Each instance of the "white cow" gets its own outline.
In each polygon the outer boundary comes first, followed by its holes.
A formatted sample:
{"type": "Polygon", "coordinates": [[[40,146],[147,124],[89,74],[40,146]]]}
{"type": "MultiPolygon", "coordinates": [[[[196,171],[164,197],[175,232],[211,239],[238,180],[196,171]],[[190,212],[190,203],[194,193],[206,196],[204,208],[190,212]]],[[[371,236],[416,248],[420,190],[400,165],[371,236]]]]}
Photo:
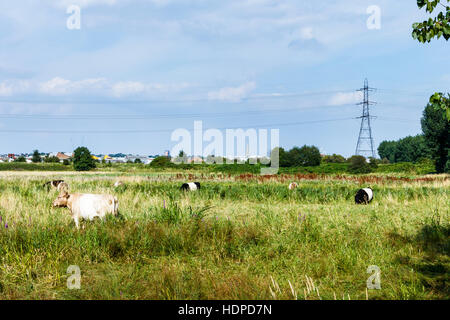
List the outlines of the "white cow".
{"type": "Polygon", "coordinates": [[[68,207],[70,210],[77,229],[79,229],[79,219],[87,219],[92,221],[95,217],[104,218],[106,214],[118,215],[118,202],[117,198],[111,195],[91,194],[77,194],[79,193],[70,194],[66,191],[63,191],[53,203],[53,207],[68,207]]]}
{"type": "Polygon", "coordinates": [[[119,187],[123,185],[123,182],[122,182],[118,180],[118,181],[115,182],[114,185],[115,188],[119,187]]]}
{"type": "Polygon", "coordinates": [[[290,189],[288,190],[293,190],[298,187],[298,184],[294,182],[293,182],[291,183],[290,183],[288,187],[290,189]]]}

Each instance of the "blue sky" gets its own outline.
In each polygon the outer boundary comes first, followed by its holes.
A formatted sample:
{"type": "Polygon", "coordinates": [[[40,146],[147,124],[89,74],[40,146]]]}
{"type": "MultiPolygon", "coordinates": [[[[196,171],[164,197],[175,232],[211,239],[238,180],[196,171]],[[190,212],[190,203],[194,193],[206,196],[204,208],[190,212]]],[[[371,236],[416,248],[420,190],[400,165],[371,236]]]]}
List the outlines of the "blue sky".
{"type": "Polygon", "coordinates": [[[303,124],[266,127],[280,129],[280,144],[284,147],[315,145],[324,153],[338,153],[348,157],[354,153],[360,122],[354,118],[360,116],[361,108],[355,105],[361,98],[353,91],[363,86],[366,76],[371,86],[379,89],[370,98],[378,104],[372,108],[375,145],[386,139],[395,139],[420,133],[420,117],[430,95],[436,91],[447,91],[450,86],[450,44],[441,39],[425,45],[411,39],[411,24],[428,17],[416,7],[416,1],[371,1],[228,0],[114,0],[4,1],[0,3],[0,153],[30,152],[36,148],[42,151],[72,151],[74,147],[85,145],[95,153],[117,153],[159,154],[177,144],[170,139],[170,131],[179,128],[193,129],[193,120],[203,120],[203,128],[228,128],[295,123],[303,124]],[[81,30],[70,30],[65,26],[69,15],[65,12],[72,3],[81,7],[81,30]],[[381,28],[373,31],[367,28],[367,9],[371,4],[381,7],[381,28]],[[347,119],[327,122],[308,123],[309,121],[347,119]],[[126,115],[128,119],[116,119],[116,115],[126,115]],[[179,117],[180,114],[196,114],[190,117],[179,117]],[[155,118],[151,115],[174,115],[155,118]],[[133,133],[132,130],[155,131],[133,133]]]}

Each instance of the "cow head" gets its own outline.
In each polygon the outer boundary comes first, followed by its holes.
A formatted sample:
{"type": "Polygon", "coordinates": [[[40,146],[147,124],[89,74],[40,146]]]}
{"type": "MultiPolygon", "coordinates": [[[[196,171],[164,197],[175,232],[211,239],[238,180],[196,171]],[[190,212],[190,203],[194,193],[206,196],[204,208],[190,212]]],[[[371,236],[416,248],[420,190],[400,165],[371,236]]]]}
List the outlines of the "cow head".
{"type": "Polygon", "coordinates": [[[68,200],[70,196],[66,190],[63,190],[57,198],[53,203],[53,207],[67,207],[68,200]]]}

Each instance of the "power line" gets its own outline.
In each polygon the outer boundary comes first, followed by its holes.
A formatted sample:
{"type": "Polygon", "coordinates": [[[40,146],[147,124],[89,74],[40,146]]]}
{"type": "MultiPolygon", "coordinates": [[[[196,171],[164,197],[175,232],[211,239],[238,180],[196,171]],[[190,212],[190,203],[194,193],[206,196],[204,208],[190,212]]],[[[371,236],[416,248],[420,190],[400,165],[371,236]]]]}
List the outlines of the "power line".
{"type": "MultiPolygon", "coordinates": [[[[4,99],[0,99],[0,103],[36,104],[126,104],[143,104],[158,103],[162,104],[169,103],[196,103],[201,102],[218,103],[229,102],[226,100],[221,100],[208,98],[188,99],[150,99],[134,100],[120,99],[122,98],[104,100],[100,99],[93,100],[73,99],[40,99],[36,98],[24,99],[4,99]]],[[[281,94],[277,93],[269,94],[256,94],[252,96],[241,98],[240,101],[233,101],[234,103],[239,102],[243,102],[251,100],[272,99],[289,98],[305,96],[326,95],[336,93],[348,93],[353,91],[351,90],[330,90],[326,91],[316,91],[297,93],[291,93],[281,94]]]]}
{"type": "MultiPolygon", "coordinates": [[[[338,106],[327,105],[320,106],[301,107],[285,109],[265,109],[259,110],[237,111],[229,112],[207,113],[172,114],[135,114],[137,115],[128,114],[117,115],[111,114],[68,114],[64,115],[36,114],[0,114],[0,118],[13,119],[29,119],[52,120],[109,120],[107,119],[114,120],[114,119],[121,120],[128,120],[171,118],[169,119],[188,118],[211,117],[225,117],[230,116],[253,115],[257,115],[267,113],[276,113],[297,112],[309,109],[323,108],[328,107],[337,108],[338,106]]],[[[351,106],[351,104],[346,104],[340,105],[338,107],[342,107],[351,106]]]]}
{"type": "MultiPolygon", "coordinates": [[[[0,133],[29,133],[66,134],[116,134],[139,133],[159,133],[172,132],[177,129],[166,129],[144,130],[29,130],[17,129],[15,130],[0,130],[0,133]]],[[[272,124],[267,124],[248,126],[225,127],[223,128],[213,128],[220,130],[233,129],[256,128],[267,128],[272,127],[291,126],[311,124],[319,123],[332,122],[342,121],[349,120],[353,120],[356,118],[352,117],[350,118],[329,119],[319,120],[306,121],[300,122],[295,122],[272,124]]]]}

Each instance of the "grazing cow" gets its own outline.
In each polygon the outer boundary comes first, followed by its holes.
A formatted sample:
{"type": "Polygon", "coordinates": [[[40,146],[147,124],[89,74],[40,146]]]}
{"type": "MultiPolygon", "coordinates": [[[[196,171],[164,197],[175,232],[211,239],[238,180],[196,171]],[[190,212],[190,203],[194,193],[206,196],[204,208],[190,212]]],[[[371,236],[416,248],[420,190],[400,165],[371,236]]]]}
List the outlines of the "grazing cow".
{"type": "Polygon", "coordinates": [[[290,183],[288,188],[290,189],[288,190],[292,190],[298,187],[298,184],[294,182],[292,182],[293,183],[290,183]]]}
{"type": "Polygon", "coordinates": [[[53,203],[53,207],[68,207],[70,210],[77,229],[79,229],[79,219],[87,219],[92,221],[96,217],[103,219],[107,213],[108,214],[118,215],[118,202],[117,198],[111,195],[91,194],[77,194],[79,193],[69,194],[67,191],[63,191],[53,203]]]}
{"type": "Polygon", "coordinates": [[[181,186],[180,190],[187,191],[193,191],[201,189],[199,188],[201,187],[199,182],[193,182],[189,183],[185,183],[181,186]]]}
{"type": "Polygon", "coordinates": [[[57,190],[61,192],[64,191],[68,191],[69,189],[69,185],[67,183],[63,182],[62,182],[58,184],[57,189],[57,190]]]}
{"type": "Polygon", "coordinates": [[[358,190],[358,191],[355,196],[355,204],[367,204],[371,202],[373,198],[373,190],[370,188],[365,188],[358,190]]]}
{"type": "Polygon", "coordinates": [[[43,186],[49,188],[47,189],[54,188],[58,188],[59,184],[64,183],[64,180],[52,180],[54,181],[49,181],[44,184],[43,186]]]}

